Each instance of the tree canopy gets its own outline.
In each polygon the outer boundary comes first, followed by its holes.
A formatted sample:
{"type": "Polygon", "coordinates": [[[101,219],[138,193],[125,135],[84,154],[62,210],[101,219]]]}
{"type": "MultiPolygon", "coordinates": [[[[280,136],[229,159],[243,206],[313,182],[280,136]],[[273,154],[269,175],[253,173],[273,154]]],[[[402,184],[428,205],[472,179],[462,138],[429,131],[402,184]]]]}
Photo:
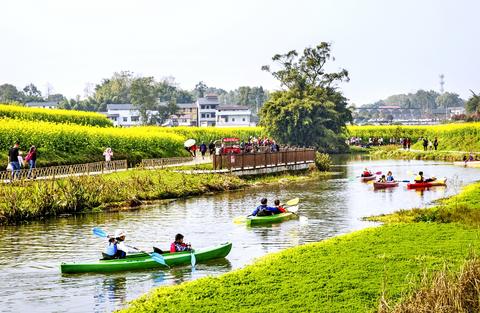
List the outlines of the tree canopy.
{"type": "Polygon", "coordinates": [[[263,66],[262,69],[271,73],[287,89],[271,93],[270,97],[265,103],[260,112],[261,118],[260,124],[266,128],[267,132],[282,143],[297,146],[313,146],[322,151],[338,152],[345,148],[344,137],[346,123],[351,121],[351,112],[347,106],[347,100],[339,90],[336,83],[349,80],[347,70],[342,69],[338,72],[330,73],[326,72],[325,66],[329,60],[334,60],[330,51],[331,47],[329,43],[323,42],[313,48],[306,48],[300,56],[294,49],[282,55],[278,54],[271,59],[280,66],[275,72],[271,70],[270,66],[263,66]]]}

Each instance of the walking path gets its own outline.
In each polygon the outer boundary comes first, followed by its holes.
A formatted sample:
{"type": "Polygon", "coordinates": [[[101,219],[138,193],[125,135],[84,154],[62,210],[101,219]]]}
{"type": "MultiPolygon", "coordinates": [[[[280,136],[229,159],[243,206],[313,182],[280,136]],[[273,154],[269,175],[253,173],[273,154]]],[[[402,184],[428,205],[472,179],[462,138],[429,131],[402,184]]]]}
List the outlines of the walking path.
{"type": "MultiPolygon", "coordinates": [[[[127,168],[126,167],[122,168],[97,170],[65,174],[60,174],[44,176],[36,176],[35,179],[37,180],[41,180],[58,179],[70,177],[89,176],[101,175],[105,174],[109,174],[117,172],[122,172],[130,170],[152,170],[164,168],[168,167],[185,166],[189,166],[212,163],[211,157],[205,157],[203,160],[201,156],[198,156],[190,161],[182,162],[179,158],[179,162],[163,164],[158,166],[139,167],[127,168]]],[[[11,171],[6,171],[7,175],[3,175],[4,179],[0,179],[0,183],[11,183],[11,171]],[[4,178],[8,176],[8,179],[4,178]]],[[[28,169],[23,169],[23,171],[28,171],[28,169]]],[[[166,161],[170,158],[165,158],[166,161]]]]}

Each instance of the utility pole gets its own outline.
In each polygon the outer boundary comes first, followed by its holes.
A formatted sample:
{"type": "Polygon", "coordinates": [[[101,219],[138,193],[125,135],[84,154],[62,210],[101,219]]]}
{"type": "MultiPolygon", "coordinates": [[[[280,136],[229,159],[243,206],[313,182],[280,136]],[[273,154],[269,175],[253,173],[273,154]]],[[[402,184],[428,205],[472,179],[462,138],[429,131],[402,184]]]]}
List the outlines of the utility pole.
{"type": "MultiPolygon", "coordinates": [[[[444,76],[445,78],[444,74],[440,74],[439,79],[440,77],[440,90],[441,96],[444,92],[444,83],[445,85],[444,76]]],[[[445,121],[448,120],[448,107],[446,102],[445,105],[445,121]]]]}

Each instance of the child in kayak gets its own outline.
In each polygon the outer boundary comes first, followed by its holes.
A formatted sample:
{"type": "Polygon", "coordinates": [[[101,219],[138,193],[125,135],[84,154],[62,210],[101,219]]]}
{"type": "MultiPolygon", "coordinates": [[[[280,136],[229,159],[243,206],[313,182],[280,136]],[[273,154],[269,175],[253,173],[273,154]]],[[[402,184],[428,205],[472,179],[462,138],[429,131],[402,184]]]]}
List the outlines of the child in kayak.
{"type": "Polygon", "coordinates": [[[380,179],[377,181],[380,183],[385,183],[386,182],[386,178],[385,175],[382,175],[380,179]]]}
{"type": "Polygon", "coordinates": [[[274,202],[274,204],[278,211],[281,211],[279,212],[284,213],[288,211],[280,204],[280,200],[276,199],[274,202]]]}
{"type": "Polygon", "coordinates": [[[256,208],[252,213],[251,215],[254,216],[268,216],[276,214],[283,213],[275,207],[271,207],[267,206],[267,200],[268,199],[264,198],[262,199],[261,200],[261,205],[256,208]]]}
{"type": "Polygon", "coordinates": [[[173,253],[178,252],[191,251],[191,244],[186,244],[183,242],[184,236],[181,234],[177,234],[175,237],[175,241],[171,244],[170,248],[170,252],[173,253]]]}
{"type": "Polygon", "coordinates": [[[395,182],[395,180],[391,171],[388,171],[386,179],[387,182],[395,182]]]}
{"type": "Polygon", "coordinates": [[[365,168],[361,176],[362,177],[368,177],[372,176],[372,173],[367,169],[369,168],[365,168]]]}
{"type": "Polygon", "coordinates": [[[415,183],[430,182],[435,181],[433,180],[437,180],[434,177],[426,179],[424,179],[423,175],[423,171],[420,171],[418,175],[414,178],[415,183]]]}
{"type": "Polygon", "coordinates": [[[104,253],[106,258],[116,259],[120,259],[125,258],[128,252],[129,252],[127,247],[124,242],[126,237],[126,232],[122,230],[116,230],[114,234],[114,236],[109,238],[109,242],[106,248],[104,253]]]}

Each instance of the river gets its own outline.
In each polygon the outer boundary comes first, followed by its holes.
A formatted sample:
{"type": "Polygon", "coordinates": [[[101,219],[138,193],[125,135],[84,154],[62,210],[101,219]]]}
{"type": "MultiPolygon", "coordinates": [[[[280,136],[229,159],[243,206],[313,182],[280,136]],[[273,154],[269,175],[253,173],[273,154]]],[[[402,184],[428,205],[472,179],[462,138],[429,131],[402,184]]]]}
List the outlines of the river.
{"type": "Polygon", "coordinates": [[[30,223],[25,225],[0,227],[0,312],[108,312],[122,307],[127,302],[157,286],[175,284],[209,275],[217,275],[239,268],[268,253],[376,225],[370,222],[362,221],[362,217],[416,207],[430,206],[433,200],[458,193],[463,186],[479,179],[480,169],[456,167],[446,163],[419,161],[368,160],[362,155],[335,158],[337,165],[332,169],[338,173],[331,178],[268,186],[185,199],[132,211],[71,216],[30,223]],[[191,242],[194,247],[208,246],[227,241],[233,242],[233,249],[226,259],[210,261],[206,264],[198,264],[193,273],[189,266],[163,270],[101,274],[61,275],[59,268],[60,262],[89,261],[97,259],[105,244],[104,240],[92,236],[91,229],[96,226],[112,232],[118,228],[126,229],[128,243],[149,250],[153,244],[166,249],[176,233],[183,233],[187,242],[191,242]],[[250,228],[232,223],[233,217],[249,214],[263,196],[272,202],[274,198],[289,199],[297,197],[301,198],[300,218],[279,224],[250,228]],[[374,171],[392,170],[397,179],[410,179],[413,173],[423,170],[427,176],[448,177],[448,187],[436,187],[423,191],[406,190],[406,183],[394,189],[374,191],[372,184],[362,183],[357,177],[366,165],[374,171]]]}

